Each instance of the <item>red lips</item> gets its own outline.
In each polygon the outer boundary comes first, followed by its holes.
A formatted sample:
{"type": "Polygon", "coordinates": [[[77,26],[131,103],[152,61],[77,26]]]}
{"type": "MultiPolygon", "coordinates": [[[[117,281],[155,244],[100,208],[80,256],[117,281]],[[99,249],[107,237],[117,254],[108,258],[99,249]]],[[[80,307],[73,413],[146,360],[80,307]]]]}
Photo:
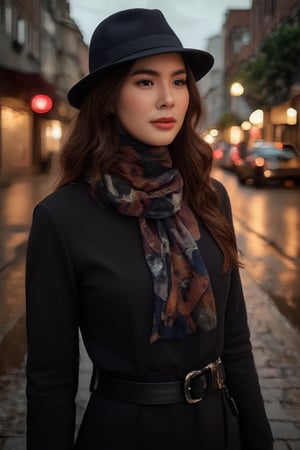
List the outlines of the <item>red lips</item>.
{"type": "Polygon", "coordinates": [[[172,117],[163,117],[151,122],[156,128],[164,129],[162,130],[168,130],[172,128],[175,124],[176,120],[172,117]]]}
{"type": "Polygon", "coordinates": [[[172,117],[163,117],[161,118],[160,118],[154,121],[151,122],[153,123],[174,123],[175,121],[176,120],[172,117]]]}

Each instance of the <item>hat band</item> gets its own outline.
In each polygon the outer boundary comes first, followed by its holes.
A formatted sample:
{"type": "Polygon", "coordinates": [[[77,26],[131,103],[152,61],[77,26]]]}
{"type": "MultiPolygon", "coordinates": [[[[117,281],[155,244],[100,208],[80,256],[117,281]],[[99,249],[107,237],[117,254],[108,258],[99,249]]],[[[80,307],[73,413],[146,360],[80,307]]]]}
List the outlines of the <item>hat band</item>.
{"type": "Polygon", "coordinates": [[[174,51],[182,50],[183,48],[182,44],[179,39],[175,36],[167,35],[164,34],[160,35],[155,35],[145,36],[122,44],[110,50],[108,54],[110,61],[117,61],[139,52],[145,52],[153,48],[160,48],[162,49],[168,47],[174,48],[174,51]]]}

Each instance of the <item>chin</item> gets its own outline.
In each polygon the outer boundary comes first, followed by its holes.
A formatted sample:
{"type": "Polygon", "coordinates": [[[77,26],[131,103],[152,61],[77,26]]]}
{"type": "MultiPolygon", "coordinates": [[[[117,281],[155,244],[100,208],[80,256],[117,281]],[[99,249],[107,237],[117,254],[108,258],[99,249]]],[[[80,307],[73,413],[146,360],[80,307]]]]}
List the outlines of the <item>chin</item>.
{"type": "Polygon", "coordinates": [[[139,133],[127,131],[128,134],[130,135],[135,139],[147,145],[152,146],[167,146],[173,143],[173,142],[178,134],[178,132],[174,132],[174,129],[172,133],[162,132],[158,132],[155,130],[151,130],[150,132],[144,133],[139,133]]]}
{"type": "Polygon", "coordinates": [[[167,146],[173,143],[174,140],[176,136],[171,136],[173,137],[164,137],[152,139],[144,139],[143,142],[148,145],[155,146],[167,146]]]}

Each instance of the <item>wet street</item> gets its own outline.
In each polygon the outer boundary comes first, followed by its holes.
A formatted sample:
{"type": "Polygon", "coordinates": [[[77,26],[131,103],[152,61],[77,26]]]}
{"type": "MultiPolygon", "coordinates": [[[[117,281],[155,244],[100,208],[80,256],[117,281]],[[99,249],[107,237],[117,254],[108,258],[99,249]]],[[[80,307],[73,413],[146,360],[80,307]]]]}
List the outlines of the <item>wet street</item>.
{"type": "Polygon", "coordinates": [[[38,176],[30,179],[26,177],[8,186],[0,186],[0,449],[25,450],[24,436],[25,424],[25,398],[24,367],[26,351],[25,326],[24,270],[25,264],[24,258],[27,237],[31,220],[33,205],[48,192],[53,181],[50,177],[38,176]]]}
{"type": "Polygon", "coordinates": [[[300,187],[294,187],[288,188],[273,186],[257,189],[251,186],[243,186],[238,183],[234,174],[216,168],[213,175],[226,186],[231,200],[239,248],[243,256],[243,261],[247,269],[261,288],[270,295],[277,307],[292,323],[300,332],[300,194],[300,187]]]}
{"type": "MultiPolygon", "coordinates": [[[[245,186],[239,186],[235,178],[231,173],[214,170],[214,176],[224,183],[230,195],[239,247],[242,253],[245,267],[241,272],[247,305],[255,359],[259,374],[268,415],[275,438],[275,450],[300,450],[300,326],[299,259],[300,189],[257,189],[245,186]]],[[[1,230],[0,247],[0,450],[25,450],[25,389],[24,366],[26,357],[24,279],[24,258],[27,236],[31,220],[33,205],[51,189],[53,179],[46,176],[37,176],[22,180],[8,187],[0,188],[0,226],[1,230]]],[[[90,374],[90,363],[83,348],[81,354],[80,382],[77,400],[78,406],[77,424],[80,420],[87,400],[90,374]]]]}

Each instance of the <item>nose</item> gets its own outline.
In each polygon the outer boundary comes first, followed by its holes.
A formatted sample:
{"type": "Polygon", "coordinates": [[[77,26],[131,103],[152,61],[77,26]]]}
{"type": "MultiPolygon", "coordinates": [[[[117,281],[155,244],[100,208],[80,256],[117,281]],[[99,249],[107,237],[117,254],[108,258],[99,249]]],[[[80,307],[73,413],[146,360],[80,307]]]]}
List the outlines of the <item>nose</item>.
{"type": "Polygon", "coordinates": [[[159,109],[172,107],[174,104],[174,97],[172,89],[169,85],[165,84],[160,87],[159,92],[158,98],[157,105],[159,109]]]}

